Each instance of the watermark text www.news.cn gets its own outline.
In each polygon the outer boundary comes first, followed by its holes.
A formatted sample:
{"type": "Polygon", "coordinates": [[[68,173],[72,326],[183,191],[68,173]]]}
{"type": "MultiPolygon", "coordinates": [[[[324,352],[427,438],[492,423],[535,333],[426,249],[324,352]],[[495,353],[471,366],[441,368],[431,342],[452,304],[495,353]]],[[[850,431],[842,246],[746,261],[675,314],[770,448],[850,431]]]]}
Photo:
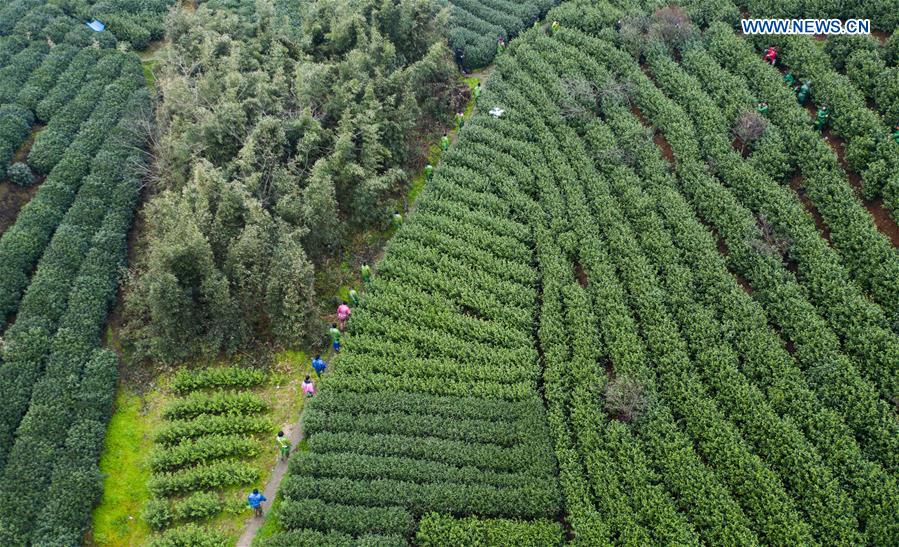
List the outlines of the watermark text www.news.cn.
{"type": "Polygon", "coordinates": [[[743,34],[820,35],[847,35],[870,34],[870,19],[848,19],[844,21],[837,19],[742,19],[741,23],[743,34]]]}

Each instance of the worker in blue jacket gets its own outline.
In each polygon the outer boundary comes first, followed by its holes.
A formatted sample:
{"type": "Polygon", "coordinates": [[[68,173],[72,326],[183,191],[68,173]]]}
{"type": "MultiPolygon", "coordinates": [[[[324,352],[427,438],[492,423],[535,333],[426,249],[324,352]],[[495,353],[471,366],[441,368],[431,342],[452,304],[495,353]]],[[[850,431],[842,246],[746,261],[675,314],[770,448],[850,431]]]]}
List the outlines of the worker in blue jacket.
{"type": "Polygon", "coordinates": [[[254,515],[257,517],[262,517],[263,515],[262,503],[268,499],[255,488],[252,493],[248,497],[248,501],[250,506],[254,511],[254,515]]]}
{"type": "Polygon", "coordinates": [[[324,372],[327,367],[327,365],[323,360],[318,354],[312,362],[312,366],[317,375],[320,379],[322,373],[324,372]]]}

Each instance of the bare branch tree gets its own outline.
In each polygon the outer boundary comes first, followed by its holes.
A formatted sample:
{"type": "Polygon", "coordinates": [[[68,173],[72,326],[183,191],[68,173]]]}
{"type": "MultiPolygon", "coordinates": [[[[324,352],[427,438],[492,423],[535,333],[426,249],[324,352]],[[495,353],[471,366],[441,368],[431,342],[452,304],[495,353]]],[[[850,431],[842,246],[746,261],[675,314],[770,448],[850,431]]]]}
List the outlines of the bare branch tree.
{"type": "Polygon", "coordinates": [[[745,151],[746,147],[754,143],[763,136],[768,126],[768,120],[758,112],[754,111],[747,111],[739,116],[732,131],[734,136],[741,142],[741,154],[745,151]]]}
{"type": "Polygon", "coordinates": [[[613,81],[598,88],[597,93],[599,108],[604,109],[613,106],[630,105],[633,94],[633,85],[629,82],[613,81]]]}
{"type": "Polygon", "coordinates": [[[130,134],[127,142],[138,143],[132,147],[138,154],[131,157],[128,167],[140,177],[141,182],[140,191],[149,186],[159,189],[161,180],[160,162],[158,152],[161,146],[160,141],[160,131],[152,116],[153,106],[149,106],[149,111],[142,115],[132,116],[133,120],[126,129],[130,134]]]}
{"type": "Polygon", "coordinates": [[[757,220],[757,225],[760,232],[759,237],[750,241],[750,245],[759,253],[780,258],[783,261],[792,245],[792,240],[777,230],[764,213],[758,215],[757,220]]]}
{"type": "Polygon", "coordinates": [[[658,10],[653,13],[649,26],[649,31],[650,37],[661,40],[670,47],[675,49],[679,49],[683,47],[695,33],[695,27],[687,14],[680,8],[676,6],[668,6],[658,10]]]}
{"type": "Polygon", "coordinates": [[[595,84],[583,78],[577,78],[567,77],[560,80],[561,85],[567,97],[561,104],[561,112],[564,117],[585,120],[596,116],[597,96],[598,91],[595,84]]]}
{"type": "Polygon", "coordinates": [[[621,376],[610,381],[607,385],[603,395],[605,409],[611,418],[627,423],[635,422],[649,406],[649,400],[642,383],[629,377],[621,376]]]}

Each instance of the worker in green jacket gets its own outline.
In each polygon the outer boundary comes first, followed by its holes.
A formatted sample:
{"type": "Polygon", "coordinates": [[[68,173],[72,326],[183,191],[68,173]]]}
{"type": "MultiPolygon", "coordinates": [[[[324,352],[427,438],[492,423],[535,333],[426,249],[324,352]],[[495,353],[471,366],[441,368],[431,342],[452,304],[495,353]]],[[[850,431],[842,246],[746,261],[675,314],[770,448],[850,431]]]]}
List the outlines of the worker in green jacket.
{"type": "Polygon", "coordinates": [[[478,104],[480,95],[481,93],[481,86],[480,82],[478,82],[475,87],[473,91],[473,94],[475,99],[475,103],[478,104]]]}
{"type": "Polygon", "coordinates": [[[353,306],[356,307],[359,305],[359,298],[358,294],[356,290],[351,288],[348,293],[349,298],[353,306]]]}
{"type": "Polygon", "coordinates": [[[340,342],[341,340],[341,333],[335,322],[328,331],[332,342],[332,346],[335,352],[339,352],[341,348],[340,342]]]}
{"type": "Polygon", "coordinates": [[[505,51],[506,47],[506,43],[505,42],[504,37],[500,36],[497,43],[497,55],[501,54],[505,51]]]}
{"type": "Polygon", "coordinates": [[[371,270],[370,266],[365,262],[360,269],[360,274],[362,279],[367,285],[371,280],[371,270]]]}
{"type": "Polygon", "coordinates": [[[395,212],[393,215],[392,220],[392,224],[395,229],[399,229],[402,225],[403,221],[403,217],[402,216],[399,212],[395,212]]]}
{"type": "Polygon", "coordinates": [[[277,435],[276,439],[279,449],[280,455],[280,459],[283,461],[287,461],[291,447],[289,439],[285,435],[283,431],[279,431],[277,435]]]}
{"type": "Polygon", "coordinates": [[[429,183],[431,181],[433,174],[433,170],[434,170],[433,166],[429,163],[424,167],[424,172],[426,176],[426,179],[429,183]]]}
{"type": "Polygon", "coordinates": [[[456,120],[457,130],[461,130],[463,128],[464,124],[464,113],[460,112],[456,114],[456,120]]]}
{"type": "Polygon", "coordinates": [[[559,30],[560,26],[559,22],[554,20],[551,24],[550,28],[551,32],[550,34],[553,35],[559,30]]]}
{"type": "Polygon", "coordinates": [[[822,105],[818,110],[817,113],[815,125],[816,130],[822,131],[826,125],[829,117],[829,111],[826,105],[822,105]]]}
{"type": "Polygon", "coordinates": [[[790,71],[783,75],[783,81],[786,86],[790,88],[794,88],[796,82],[795,78],[790,71]]]}
{"type": "Polygon", "coordinates": [[[896,143],[899,144],[899,123],[897,123],[894,128],[894,133],[893,131],[892,135],[896,143]]]}
{"type": "Polygon", "coordinates": [[[808,101],[810,93],[810,80],[806,80],[801,86],[797,94],[797,100],[800,105],[804,106],[808,101]]]}
{"type": "Polygon", "coordinates": [[[450,140],[446,132],[445,132],[441,140],[441,146],[443,151],[446,152],[448,149],[450,144],[450,140]]]}
{"type": "Polygon", "coordinates": [[[767,102],[762,101],[758,103],[756,107],[756,111],[760,114],[767,116],[767,115],[769,111],[769,107],[767,102]]]}

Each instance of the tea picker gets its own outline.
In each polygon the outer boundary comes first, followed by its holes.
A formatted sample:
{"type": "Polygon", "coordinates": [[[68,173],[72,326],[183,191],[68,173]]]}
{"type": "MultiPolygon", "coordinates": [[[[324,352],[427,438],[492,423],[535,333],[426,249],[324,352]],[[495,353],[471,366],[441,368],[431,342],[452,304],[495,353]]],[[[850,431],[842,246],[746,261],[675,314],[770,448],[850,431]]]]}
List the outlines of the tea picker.
{"type": "Polygon", "coordinates": [[[783,81],[784,83],[787,87],[794,88],[796,81],[795,77],[793,76],[791,72],[787,72],[783,77],[783,81]]]}
{"type": "Polygon", "coordinates": [[[276,440],[278,444],[280,455],[280,459],[285,462],[288,458],[291,446],[289,441],[285,435],[283,431],[279,431],[277,435],[276,440]]]}
{"type": "Polygon", "coordinates": [[[344,331],[346,322],[351,314],[351,309],[347,306],[346,302],[341,302],[337,309],[337,316],[340,330],[344,331]]]}
{"type": "Polygon", "coordinates": [[[466,74],[465,63],[465,57],[464,50],[460,47],[455,47],[454,54],[455,60],[458,66],[460,71],[463,75],[466,74]]]}
{"type": "Polygon", "coordinates": [[[808,101],[810,93],[810,80],[806,80],[801,86],[798,91],[797,96],[797,100],[800,105],[804,106],[808,101]]]}
{"type": "Polygon", "coordinates": [[[321,358],[321,355],[317,355],[312,362],[312,366],[317,376],[319,379],[326,369],[327,365],[325,361],[321,358]]]}
{"type": "Polygon", "coordinates": [[[830,114],[828,109],[826,105],[822,105],[818,110],[817,113],[815,125],[815,130],[822,131],[826,125],[830,114]]]}
{"type": "Polygon", "coordinates": [[[314,384],[309,375],[307,375],[301,385],[302,392],[306,398],[312,398],[315,394],[315,388],[314,384]]]}
{"type": "Polygon", "coordinates": [[[255,517],[263,517],[263,512],[262,503],[268,499],[255,488],[252,493],[248,495],[248,502],[250,506],[254,511],[255,517]]]}
{"type": "Polygon", "coordinates": [[[338,330],[337,325],[335,322],[328,331],[331,338],[333,348],[335,352],[340,352],[340,347],[341,333],[339,329],[338,330]]]}

